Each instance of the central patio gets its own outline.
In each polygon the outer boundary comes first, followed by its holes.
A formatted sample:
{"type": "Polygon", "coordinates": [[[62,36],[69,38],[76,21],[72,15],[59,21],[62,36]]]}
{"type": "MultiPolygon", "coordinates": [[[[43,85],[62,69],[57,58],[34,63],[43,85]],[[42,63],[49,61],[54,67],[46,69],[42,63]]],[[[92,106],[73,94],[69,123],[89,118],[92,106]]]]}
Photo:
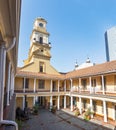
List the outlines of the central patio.
{"type": "Polygon", "coordinates": [[[39,109],[39,114],[37,115],[30,115],[30,119],[26,121],[25,120],[22,124],[22,128],[19,130],[114,130],[114,128],[113,127],[107,128],[109,127],[101,126],[104,124],[99,125],[101,124],[93,123],[95,122],[86,121],[80,118],[78,118],[61,110],[56,112],[56,114],[54,114],[50,112],[47,110],[43,109],[39,109]]]}

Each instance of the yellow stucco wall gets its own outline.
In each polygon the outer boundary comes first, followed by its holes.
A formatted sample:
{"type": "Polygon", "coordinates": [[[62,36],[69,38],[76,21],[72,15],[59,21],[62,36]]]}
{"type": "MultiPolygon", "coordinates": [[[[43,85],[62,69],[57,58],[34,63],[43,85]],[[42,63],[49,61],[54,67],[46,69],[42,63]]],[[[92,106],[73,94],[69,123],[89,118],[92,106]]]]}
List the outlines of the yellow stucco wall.
{"type": "Polygon", "coordinates": [[[25,78],[16,77],[15,80],[15,89],[18,90],[22,90],[23,88],[23,79],[25,78]]]}
{"type": "Polygon", "coordinates": [[[26,98],[28,105],[29,108],[33,108],[33,97],[27,97],[27,100],[26,98]]]}
{"type": "Polygon", "coordinates": [[[19,107],[22,109],[23,109],[23,97],[17,97],[16,100],[16,108],[19,107]]]}
{"type": "Polygon", "coordinates": [[[34,89],[34,79],[29,79],[29,88],[27,89],[32,90],[34,89]]]}
{"type": "Polygon", "coordinates": [[[106,89],[107,91],[110,90],[108,91],[114,90],[114,75],[110,75],[106,76],[106,89]]]}
{"type": "Polygon", "coordinates": [[[40,62],[44,62],[45,66],[45,72],[49,74],[55,74],[60,75],[57,70],[53,68],[50,64],[50,61],[46,59],[36,58],[34,58],[33,63],[25,66],[20,69],[23,71],[37,72],[38,74],[39,70],[39,64],[40,62]]]}

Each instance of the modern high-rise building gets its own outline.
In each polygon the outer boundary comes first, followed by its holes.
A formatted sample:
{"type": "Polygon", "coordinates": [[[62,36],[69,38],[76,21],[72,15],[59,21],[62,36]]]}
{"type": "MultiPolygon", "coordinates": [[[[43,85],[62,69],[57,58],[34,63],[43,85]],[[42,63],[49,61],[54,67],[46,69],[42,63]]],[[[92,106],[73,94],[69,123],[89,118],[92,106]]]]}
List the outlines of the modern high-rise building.
{"type": "Polygon", "coordinates": [[[105,37],[106,51],[106,60],[109,61],[116,60],[116,26],[114,27],[113,27],[109,29],[105,32],[105,37]]]}

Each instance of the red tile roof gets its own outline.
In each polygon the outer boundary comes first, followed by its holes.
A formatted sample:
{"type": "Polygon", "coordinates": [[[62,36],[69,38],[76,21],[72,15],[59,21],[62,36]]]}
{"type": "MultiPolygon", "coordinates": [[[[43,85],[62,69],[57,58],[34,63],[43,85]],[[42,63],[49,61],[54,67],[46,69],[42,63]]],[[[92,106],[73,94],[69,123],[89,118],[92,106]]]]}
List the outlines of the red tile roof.
{"type": "Polygon", "coordinates": [[[116,60],[114,61],[108,62],[101,64],[96,65],[89,67],[77,70],[72,71],[67,73],[68,74],[54,75],[53,74],[39,73],[33,72],[21,71],[18,67],[16,76],[18,77],[22,76],[20,77],[31,77],[35,78],[33,77],[44,79],[58,79],[60,80],[72,78],[88,76],[92,76],[104,74],[111,73],[116,73],[116,60]]]}
{"type": "Polygon", "coordinates": [[[18,70],[16,76],[17,77],[30,77],[34,78],[37,77],[35,78],[46,79],[62,79],[63,77],[63,75],[56,75],[43,73],[42,73],[37,72],[39,73],[35,72],[22,71],[18,70]]]}
{"type": "Polygon", "coordinates": [[[85,68],[77,70],[67,73],[66,78],[71,78],[69,77],[73,78],[76,77],[91,76],[104,74],[114,72],[116,73],[116,60],[114,61],[108,62],[100,64],[85,68]]]}

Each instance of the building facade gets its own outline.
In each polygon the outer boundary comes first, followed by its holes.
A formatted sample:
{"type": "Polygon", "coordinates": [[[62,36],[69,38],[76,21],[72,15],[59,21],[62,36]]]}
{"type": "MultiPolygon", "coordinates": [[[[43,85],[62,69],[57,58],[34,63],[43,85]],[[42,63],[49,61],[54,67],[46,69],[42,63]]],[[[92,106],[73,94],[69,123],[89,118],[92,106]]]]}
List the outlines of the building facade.
{"type": "Polygon", "coordinates": [[[106,60],[109,61],[116,60],[116,27],[113,27],[109,29],[105,32],[105,38],[106,52],[106,60]]]}
{"type": "Polygon", "coordinates": [[[72,112],[76,106],[82,115],[89,107],[94,113],[94,116],[99,116],[103,118],[104,122],[109,122],[109,120],[116,121],[116,61],[107,62],[102,64],[88,66],[85,68],[76,69],[73,71],[66,73],[67,74],[60,73],[51,66],[50,61],[51,55],[50,53],[51,45],[49,42],[49,34],[46,29],[46,20],[42,18],[37,18],[34,23],[34,25],[30,39],[30,48],[29,52],[28,59],[24,61],[24,66],[17,69],[17,73],[15,79],[16,106],[23,109],[26,107],[32,108],[36,103],[40,106],[44,108],[48,109],[52,106],[57,106],[58,110],[62,108],[69,108],[72,112]]]}
{"type": "Polygon", "coordinates": [[[16,129],[17,130],[18,128],[16,123],[15,122],[15,104],[14,85],[14,80],[16,72],[17,64],[18,45],[19,36],[20,18],[21,4],[21,0],[1,0],[0,3],[0,130],[7,130],[7,126],[9,125],[13,126],[11,128],[12,130],[16,129]]]}

